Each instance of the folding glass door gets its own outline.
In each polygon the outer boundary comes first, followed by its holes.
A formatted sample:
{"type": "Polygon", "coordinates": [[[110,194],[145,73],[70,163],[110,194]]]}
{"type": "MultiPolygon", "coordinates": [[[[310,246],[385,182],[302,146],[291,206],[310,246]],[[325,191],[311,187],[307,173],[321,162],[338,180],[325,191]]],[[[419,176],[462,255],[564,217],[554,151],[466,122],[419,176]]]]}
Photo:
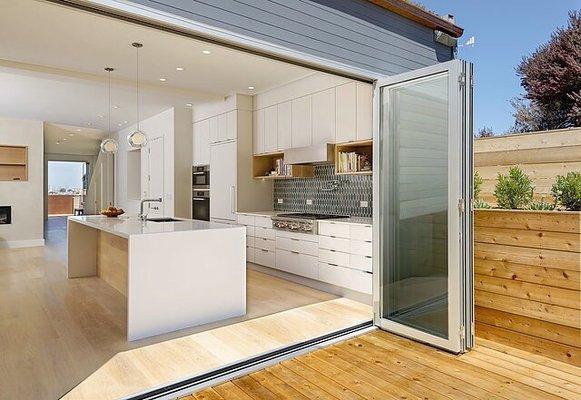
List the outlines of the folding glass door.
{"type": "Polygon", "coordinates": [[[374,291],[375,321],[381,328],[455,352],[461,352],[472,346],[472,231],[471,227],[472,169],[472,145],[471,99],[472,65],[459,59],[379,80],[375,90],[374,185],[374,252],[374,291]]]}

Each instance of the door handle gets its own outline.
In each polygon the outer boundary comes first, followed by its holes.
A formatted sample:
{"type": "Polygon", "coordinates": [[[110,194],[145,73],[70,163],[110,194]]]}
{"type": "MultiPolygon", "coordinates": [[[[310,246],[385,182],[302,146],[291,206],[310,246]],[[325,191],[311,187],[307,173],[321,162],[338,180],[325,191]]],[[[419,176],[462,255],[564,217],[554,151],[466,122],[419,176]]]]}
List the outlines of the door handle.
{"type": "Polygon", "coordinates": [[[231,213],[234,214],[235,212],[235,200],[236,202],[235,193],[235,186],[231,186],[230,189],[231,207],[231,213]]]}
{"type": "Polygon", "coordinates": [[[194,201],[203,201],[206,199],[202,198],[193,198],[194,201]]]}

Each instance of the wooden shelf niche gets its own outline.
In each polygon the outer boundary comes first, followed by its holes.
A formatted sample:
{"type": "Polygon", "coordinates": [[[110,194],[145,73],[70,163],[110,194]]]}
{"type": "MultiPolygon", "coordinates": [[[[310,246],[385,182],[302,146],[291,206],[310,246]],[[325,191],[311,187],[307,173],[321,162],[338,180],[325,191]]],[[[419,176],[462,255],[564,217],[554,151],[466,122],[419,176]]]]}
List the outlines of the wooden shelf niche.
{"type": "Polygon", "coordinates": [[[0,145],[0,181],[27,181],[28,179],[27,173],[28,159],[28,148],[25,146],[0,145]]]}
{"type": "Polygon", "coordinates": [[[285,155],[281,152],[273,153],[253,156],[252,169],[253,177],[256,179],[282,179],[299,178],[314,177],[314,167],[309,165],[285,165],[281,163],[285,155]],[[272,171],[277,171],[277,173],[273,175],[272,171]]]}
{"type": "Polygon", "coordinates": [[[373,154],[373,140],[364,140],[362,141],[351,142],[336,144],[335,149],[335,168],[336,174],[343,175],[372,174],[372,170],[363,170],[362,158],[356,159],[359,157],[364,157],[369,163],[371,169],[373,164],[372,154],[373,154]]]}

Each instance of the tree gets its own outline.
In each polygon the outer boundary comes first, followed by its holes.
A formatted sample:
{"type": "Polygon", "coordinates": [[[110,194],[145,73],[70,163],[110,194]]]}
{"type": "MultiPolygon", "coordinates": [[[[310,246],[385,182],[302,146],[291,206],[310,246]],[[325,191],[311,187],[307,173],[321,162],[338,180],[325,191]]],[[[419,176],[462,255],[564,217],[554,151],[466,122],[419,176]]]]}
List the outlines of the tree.
{"type": "Polygon", "coordinates": [[[493,133],[492,128],[485,126],[483,126],[483,127],[479,129],[475,136],[475,137],[480,138],[490,137],[494,136],[494,131],[493,133]]]}
{"type": "Polygon", "coordinates": [[[571,11],[569,15],[568,24],[566,28],[558,28],[551,36],[550,40],[536,49],[530,56],[524,58],[516,69],[525,93],[521,98],[513,99],[512,104],[514,108],[515,126],[511,128],[511,132],[522,132],[564,128],[576,126],[581,126],[581,11],[571,11]]]}

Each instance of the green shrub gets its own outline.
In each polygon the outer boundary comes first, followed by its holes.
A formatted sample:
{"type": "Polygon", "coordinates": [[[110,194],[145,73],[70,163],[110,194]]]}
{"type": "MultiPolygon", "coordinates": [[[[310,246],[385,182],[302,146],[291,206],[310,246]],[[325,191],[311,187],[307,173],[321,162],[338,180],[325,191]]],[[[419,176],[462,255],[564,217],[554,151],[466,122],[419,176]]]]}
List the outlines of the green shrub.
{"type": "Polygon", "coordinates": [[[529,205],[528,209],[531,210],[547,211],[551,211],[555,209],[555,205],[554,203],[546,202],[544,198],[539,201],[534,201],[529,205]]]}
{"type": "Polygon", "coordinates": [[[478,199],[482,190],[483,179],[482,178],[477,171],[474,173],[473,182],[473,195],[475,200],[478,199]]]}
{"type": "Polygon", "coordinates": [[[491,205],[480,199],[475,199],[474,202],[474,208],[477,209],[491,209],[492,207],[491,205]]]}
{"type": "Polygon", "coordinates": [[[497,182],[494,193],[499,207],[506,209],[523,209],[528,207],[532,200],[533,196],[533,187],[531,179],[518,167],[511,167],[509,170],[508,175],[498,174],[497,182]]]}
{"type": "Polygon", "coordinates": [[[557,175],[556,182],[552,187],[552,194],[555,198],[557,203],[563,206],[568,210],[577,211],[581,211],[581,172],[570,172],[565,176],[557,175]]]}

